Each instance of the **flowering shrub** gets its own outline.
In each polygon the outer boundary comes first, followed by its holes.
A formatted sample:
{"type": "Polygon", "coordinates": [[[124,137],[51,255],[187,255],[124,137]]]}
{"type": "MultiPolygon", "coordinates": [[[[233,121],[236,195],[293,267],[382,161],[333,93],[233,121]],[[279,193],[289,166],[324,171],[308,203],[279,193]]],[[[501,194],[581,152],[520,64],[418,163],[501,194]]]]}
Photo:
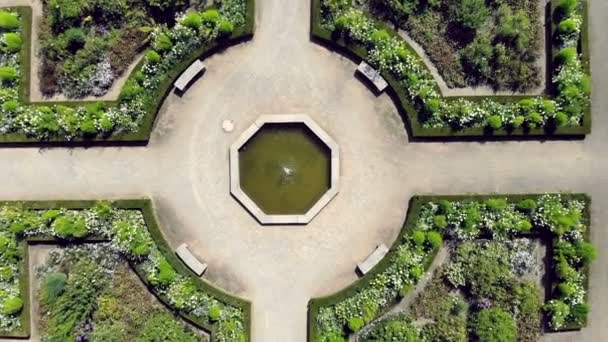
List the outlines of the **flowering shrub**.
{"type": "MultiPolygon", "coordinates": [[[[353,323],[369,323],[388,307],[405,294],[418,282],[434,255],[438,244],[431,242],[439,236],[459,244],[454,261],[446,267],[445,277],[454,288],[466,287],[471,294],[480,298],[492,298],[510,290],[504,285],[514,276],[523,276],[532,272],[536,264],[536,246],[528,240],[520,238],[526,234],[546,232],[553,235],[555,254],[554,271],[561,279],[554,292],[555,299],[547,303],[546,310],[550,321],[555,321],[552,327],[557,329],[567,324],[583,324],[588,310],[584,305],[585,292],[584,283],[586,275],[584,268],[595,258],[595,250],[584,238],[587,228],[583,213],[586,203],[576,199],[564,198],[560,195],[549,194],[538,197],[532,197],[516,202],[508,198],[498,197],[485,200],[455,200],[427,201],[420,204],[417,216],[408,219],[403,235],[387,257],[389,261],[383,270],[367,280],[351,295],[336,302],[319,307],[317,316],[312,318],[317,327],[317,336],[312,337],[316,341],[325,341],[336,334],[345,336],[353,331],[353,323]],[[471,240],[490,237],[489,243],[480,244],[471,240]],[[564,313],[564,307],[577,314],[564,313]]],[[[489,307],[490,303],[479,302],[482,307],[489,307]]]]}
{"type": "Polygon", "coordinates": [[[216,327],[215,341],[239,341],[245,337],[245,326],[243,311],[239,308],[223,302],[200,289],[190,278],[180,274],[175,270],[155,244],[146,226],[142,213],[138,210],[114,209],[106,202],[100,202],[93,208],[82,210],[57,209],[43,210],[28,209],[20,205],[5,205],[0,207],[0,331],[11,332],[20,327],[19,314],[22,304],[19,284],[21,273],[19,266],[23,259],[20,241],[24,239],[40,237],[49,237],[60,240],[69,240],[77,242],[87,242],[81,239],[86,236],[102,237],[110,239],[108,247],[124,256],[138,269],[142,271],[144,276],[161,296],[165,296],[173,307],[192,315],[216,327]]]}
{"type": "MultiPolygon", "coordinates": [[[[479,102],[461,98],[454,100],[444,99],[439,92],[435,81],[418,56],[412,53],[404,41],[397,35],[392,36],[382,29],[378,23],[361,10],[347,6],[336,6],[335,1],[321,0],[323,17],[322,26],[362,46],[366,51],[369,62],[380,70],[389,74],[397,80],[416,109],[422,113],[424,128],[440,128],[449,127],[456,130],[471,127],[518,128],[524,125],[529,129],[542,128],[550,125],[575,127],[581,125],[583,116],[589,104],[590,88],[589,76],[585,74],[580,57],[575,49],[574,57],[566,63],[560,64],[555,71],[553,80],[557,89],[557,95],[553,100],[541,97],[529,98],[519,102],[499,101],[487,98],[479,102]]],[[[572,11],[566,19],[568,30],[561,33],[562,48],[575,47],[580,39],[582,18],[578,10],[572,11]]]]}
{"type": "MultiPolygon", "coordinates": [[[[49,103],[48,105],[32,105],[21,103],[18,90],[25,85],[21,81],[20,51],[15,49],[1,49],[6,43],[7,35],[0,35],[0,101],[0,134],[19,133],[41,140],[56,138],[71,140],[84,137],[105,136],[136,131],[139,127],[144,116],[156,107],[163,84],[167,82],[170,74],[193,52],[222,38],[228,36],[235,28],[245,23],[246,7],[246,0],[222,0],[220,4],[220,10],[216,11],[218,22],[198,25],[198,14],[180,14],[173,27],[157,26],[151,34],[152,47],[140,68],[134,71],[122,91],[117,104],[97,104],[94,110],[88,105],[67,106],[49,103]]],[[[114,77],[108,57],[101,56],[99,63],[78,71],[78,78],[64,77],[60,81],[67,84],[64,88],[74,92],[74,97],[89,94],[104,94],[112,84],[114,77]]],[[[10,33],[22,35],[23,21],[19,13],[15,12],[2,12],[11,25],[6,24],[10,33]],[[18,25],[12,25],[13,17],[18,21],[18,25]]],[[[71,66],[67,62],[66,71],[71,66]]],[[[8,44],[16,45],[14,40],[8,44]]]]}

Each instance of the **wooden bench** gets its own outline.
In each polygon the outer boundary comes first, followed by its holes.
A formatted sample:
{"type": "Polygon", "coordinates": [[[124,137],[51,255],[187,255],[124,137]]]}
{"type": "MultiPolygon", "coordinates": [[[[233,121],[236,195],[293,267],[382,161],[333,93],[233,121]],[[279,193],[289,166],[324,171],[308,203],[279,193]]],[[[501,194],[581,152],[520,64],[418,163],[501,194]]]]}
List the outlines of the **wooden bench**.
{"type": "Polygon", "coordinates": [[[180,76],[175,82],[174,85],[179,91],[183,92],[194,78],[198,76],[202,71],[206,70],[206,66],[198,59],[190,65],[180,76]]]}
{"type": "Polygon", "coordinates": [[[380,243],[375,249],[365,260],[357,265],[357,268],[361,274],[361,275],[365,275],[367,273],[375,266],[385,257],[389,250],[386,245],[380,243]]]}
{"type": "Polygon", "coordinates": [[[175,250],[176,255],[199,277],[205,272],[207,268],[207,264],[199,261],[192,253],[188,248],[187,244],[183,243],[175,250]]]}
{"type": "Polygon", "coordinates": [[[358,65],[357,71],[364,75],[367,79],[371,81],[379,92],[381,92],[389,85],[381,75],[379,71],[377,71],[364,61],[363,61],[358,65]]]}

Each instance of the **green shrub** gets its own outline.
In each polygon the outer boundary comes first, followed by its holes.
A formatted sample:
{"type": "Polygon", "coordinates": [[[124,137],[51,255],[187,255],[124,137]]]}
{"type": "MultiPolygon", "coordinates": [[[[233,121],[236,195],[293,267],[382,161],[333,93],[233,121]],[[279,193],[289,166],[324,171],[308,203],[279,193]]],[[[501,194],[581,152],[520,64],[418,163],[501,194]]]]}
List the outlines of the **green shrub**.
{"type": "Polygon", "coordinates": [[[57,272],[49,273],[44,279],[42,283],[41,290],[41,295],[40,299],[43,304],[48,306],[53,304],[62,293],[64,292],[67,281],[67,275],[63,273],[57,272]]]}
{"type": "Polygon", "coordinates": [[[577,49],[574,47],[567,47],[562,49],[561,49],[556,58],[556,62],[563,64],[569,64],[576,60],[577,56],[578,56],[577,49]]]}
{"type": "Polygon", "coordinates": [[[202,22],[208,26],[214,26],[218,23],[220,19],[220,15],[218,11],[214,9],[208,9],[202,13],[202,22]]]}
{"type": "Polygon", "coordinates": [[[2,107],[3,111],[10,113],[15,113],[17,110],[19,106],[19,102],[18,102],[14,100],[8,100],[2,104],[2,107]]]}
{"type": "Polygon", "coordinates": [[[74,27],[67,30],[64,34],[66,44],[66,48],[73,52],[74,52],[84,47],[87,39],[86,35],[83,29],[76,27],[74,27]]]}
{"type": "Polygon", "coordinates": [[[447,219],[445,215],[437,215],[433,217],[433,222],[436,227],[440,229],[444,229],[446,228],[448,224],[447,219]]]}
{"type": "Polygon", "coordinates": [[[597,251],[595,247],[591,243],[583,241],[582,242],[578,242],[575,246],[576,250],[576,254],[582,261],[585,265],[589,265],[592,261],[596,259],[597,255],[597,251]]]}
{"type": "Polygon", "coordinates": [[[343,335],[337,332],[333,331],[329,331],[324,333],[318,337],[317,341],[320,342],[346,342],[346,340],[343,335]]]}
{"type": "Polygon", "coordinates": [[[17,77],[17,70],[13,67],[7,66],[3,66],[5,67],[0,67],[0,81],[5,82],[9,82],[14,81],[17,77]]]}
{"type": "Polygon", "coordinates": [[[109,201],[96,201],[95,206],[94,205],[93,210],[99,219],[106,220],[110,218],[111,218],[112,212],[112,203],[109,201]]]}
{"type": "Polygon", "coordinates": [[[549,324],[554,330],[563,326],[565,322],[567,317],[570,313],[570,307],[565,303],[559,300],[552,300],[544,305],[544,311],[548,314],[549,318],[549,324]]]}
{"type": "Polygon", "coordinates": [[[519,202],[516,206],[516,208],[524,212],[529,213],[535,210],[537,206],[536,201],[532,199],[524,199],[519,202]]]}
{"type": "Polygon", "coordinates": [[[452,18],[463,27],[471,29],[476,29],[483,25],[490,15],[490,11],[484,0],[455,0],[450,2],[449,11],[451,19],[452,18]]]}
{"type": "Polygon", "coordinates": [[[495,130],[500,129],[503,125],[502,118],[498,115],[493,115],[488,118],[488,120],[487,118],[488,126],[495,130]]]}
{"type": "Polygon", "coordinates": [[[83,12],[87,9],[90,3],[83,0],[49,0],[47,6],[50,16],[49,20],[52,26],[56,28],[62,28],[74,26],[82,16],[83,12]]]}
{"type": "Polygon", "coordinates": [[[587,322],[587,318],[589,311],[590,310],[588,305],[583,303],[584,304],[577,304],[571,307],[570,312],[570,316],[572,321],[577,324],[584,324],[587,322]]]}
{"type": "Polygon", "coordinates": [[[427,240],[433,249],[439,248],[443,243],[443,239],[441,235],[437,232],[433,231],[429,231],[428,233],[427,231],[427,240]]]}
{"type": "Polygon", "coordinates": [[[412,233],[412,241],[418,246],[422,246],[426,239],[425,233],[423,231],[417,230],[412,233]]]}
{"type": "Polygon", "coordinates": [[[557,10],[563,12],[561,13],[567,16],[571,14],[577,7],[578,3],[578,0],[561,0],[557,6],[557,10]]]}
{"type": "Polygon", "coordinates": [[[575,20],[571,18],[570,19],[566,19],[562,21],[558,24],[558,30],[559,34],[568,35],[574,33],[577,29],[577,25],[575,20]]]}
{"type": "Polygon", "coordinates": [[[176,271],[174,269],[165,258],[162,258],[159,263],[158,268],[158,277],[159,283],[163,286],[169,286],[175,279],[177,275],[176,271]]]}
{"type": "Polygon", "coordinates": [[[494,212],[498,212],[503,210],[507,208],[507,200],[502,198],[495,198],[491,199],[487,199],[484,203],[489,210],[494,212]]]}
{"type": "Polygon", "coordinates": [[[391,36],[390,35],[386,30],[382,29],[376,29],[371,35],[371,41],[376,45],[380,45],[386,42],[390,41],[391,36]]]}
{"type": "Polygon", "coordinates": [[[9,30],[13,30],[19,28],[20,22],[19,18],[16,13],[13,13],[5,11],[0,11],[0,29],[9,30]]]}
{"type": "Polygon", "coordinates": [[[395,341],[410,342],[421,342],[420,331],[407,320],[403,318],[392,318],[383,320],[373,328],[367,336],[366,341],[383,342],[395,341]]]}
{"type": "Polygon", "coordinates": [[[202,24],[202,20],[201,15],[197,12],[190,12],[186,14],[182,20],[182,25],[194,29],[198,29],[202,24]]]}
{"type": "Polygon", "coordinates": [[[173,47],[173,43],[171,39],[168,35],[164,33],[160,33],[156,38],[154,42],[153,43],[153,48],[157,51],[161,52],[168,51],[173,47]]]}
{"type": "Polygon", "coordinates": [[[0,281],[8,281],[12,279],[14,275],[14,272],[10,266],[0,266],[0,281]]]}
{"type": "Polygon", "coordinates": [[[529,220],[521,220],[517,225],[516,229],[520,232],[525,233],[530,232],[533,226],[529,220]]]}
{"type": "Polygon", "coordinates": [[[558,112],[555,116],[554,120],[557,127],[563,127],[567,125],[569,121],[569,120],[568,116],[564,113],[562,112],[558,112]]]}
{"type": "Polygon", "coordinates": [[[84,237],[89,234],[84,218],[75,218],[67,216],[63,216],[58,218],[53,222],[52,227],[53,231],[60,237],[67,239],[74,238],[80,238],[84,237]]]}
{"type": "Polygon", "coordinates": [[[357,332],[363,327],[365,323],[364,320],[360,317],[353,317],[348,320],[348,326],[349,330],[353,332],[357,332]]]}
{"type": "Polygon", "coordinates": [[[508,313],[499,308],[491,308],[480,311],[475,318],[472,325],[473,327],[473,332],[477,337],[479,342],[515,342],[517,339],[517,330],[515,322],[512,316],[508,313]]]}
{"type": "Polygon", "coordinates": [[[525,121],[525,117],[523,116],[517,116],[515,117],[514,117],[510,124],[514,128],[518,128],[522,126],[525,121]]]}
{"type": "Polygon", "coordinates": [[[149,63],[154,64],[158,63],[161,59],[161,57],[157,52],[153,50],[149,50],[146,54],[146,58],[149,63]]]}
{"type": "Polygon", "coordinates": [[[13,315],[19,313],[22,309],[24,304],[22,299],[18,297],[9,297],[4,300],[2,307],[2,313],[6,315],[13,315]]]}
{"type": "Polygon", "coordinates": [[[221,309],[217,306],[213,306],[209,309],[208,313],[208,317],[210,322],[218,322],[221,317],[221,309]]]}
{"type": "Polygon", "coordinates": [[[233,33],[234,29],[234,25],[230,21],[222,19],[223,20],[220,20],[218,27],[219,34],[225,36],[231,35],[233,33]]]}
{"type": "Polygon", "coordinates": [[[5,33],[4,36],[5,45],[10,52],[19,52],[22,46],[22,40],[20,35],[16,33],[5,33]]]}

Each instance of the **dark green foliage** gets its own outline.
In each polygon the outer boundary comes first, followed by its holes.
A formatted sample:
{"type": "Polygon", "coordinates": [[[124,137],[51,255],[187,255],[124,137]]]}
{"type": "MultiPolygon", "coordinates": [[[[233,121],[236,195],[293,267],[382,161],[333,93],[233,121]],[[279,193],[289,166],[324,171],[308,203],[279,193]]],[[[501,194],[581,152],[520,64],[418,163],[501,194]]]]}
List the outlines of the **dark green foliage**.
{"type": "Polygon", "coordinates": [[[219,21],[220,19],[220,15],[218,11],[214,9],[210,9],[205,11],[202,13],[202,19],[203,23],[207,25],[212,27],[216,25],[219,21]]]}
{"type": "Polygon", "coordinates": [[[517,10],[514,14],[510,6],[504,4],[499,8],[498,21],[499,21],[498,32],[499,37],[507,42],[518,50],[523,52],[531,40],[530,34],[532,30],[532,26],[529,15],[524,9],[517,10]]]}
{"type": "Polygon", "coordinates": [[[367,334],[365,341],[372,342],[390,342],[395,341],[418,342],[422,341],[419,330],[412,325],[410,321],[404,318],[393,318],[382,321],[367,334]]]}
{"type": "Polygon", "coordinates": [[[52,27],[58,31],[61,29],[75,25],[82,19],[82,15],[89,5],[85,0],[49,0],[47,7],[49,10],[49,20],[52,27]]]}
{"type": "Polygon", "coordinates": [[[516,324],[517,326],[518,341],[537,341],[540,334],[542,302],[539,293],[539,289],[537,285],[530,282],[526,282],[514,288],[514,302],[517,306],[516,324]]]}
{"type": "Polygon", "coordinates": [[[471,29],[476,29],[482,26],[488,18],[490,14],[490,10],[486,5],[484,0],[455,0],[450,2],[449,11],[454,20],[464,27],[471,29]]]}
{"type": "Polygon", "coordinates": [[[561,12],[562,15],[566,16],[571,14],[576,8],[578,4],[578,0],[560,0],[560,1],[557,7],[557,10],[561,12]]]}
{"type": "Polygon", "coordinates": [[[86,35],[83,29],[74,27],[69,29],[65,31],[64,36],[66,48],[73,52],[75,52],[80,49],[84,47],[86,42],[86,35]]]}
{"type": "Polygon", "coordinates": [[[163,342],[167,341],[196,342],[196,338],[184,325],[179,323],[174,320],[174,317],[164,312],[154,314],[142,327],[141,334],[134,340],[138,342],[163,342]]]}
{"type": "Polygon", "coordinates": [[[40,295],[40,299],[42,304],[49,306],[53,305],[59,296],[64,292],[67,281],[67,276],[65,273],[56,272],[47,274],[42,283],[40,295]]]}
{"type": "Polygon", "coordinates": [[[73,265],[66,283],[64,291],[55,301],[50,307],[50,316],[48,330],[49,340],[68,340],[73,337],[74,331],[79,324],[86,321],[94,311],[96,307],[96,299],[101,289],[103,289],[107,282],[107,276],[103,274],[100,268],[95,264],[93,260],[86,258],[82,258],[73,265]]]}
{"type": "Polygon", "coordinates": [[[458,246],[455,258],[456,262],[461,265],[465,279],[465,286],[475,297],[484,298],[494,298],[498,300],[503,299],[507,290],[506,286],[507,282],[511,275],[511,267],[508,262],[508,250],[503,244],[492,242],[483,243],[465,242],[458,246]]]}
{"type": "Polygon", "coordinates": [[[476,38],[473,42],[462,50],[460,56],[466,71],[475,75],[481,75],[476,77],[487,77],[491,71],[491,67],[490,65],[494,51],[490,40],[488,36],[482,35],[476,38]]]}
{"type": "Polygon", "coordinates": [[[473,322],[473,332],[477,337],[479,342],[513,342],[517,341],[517,337],[516,326],[514,321],[510,314],[498,308],[493,308],[481,310],[473,322]]]}

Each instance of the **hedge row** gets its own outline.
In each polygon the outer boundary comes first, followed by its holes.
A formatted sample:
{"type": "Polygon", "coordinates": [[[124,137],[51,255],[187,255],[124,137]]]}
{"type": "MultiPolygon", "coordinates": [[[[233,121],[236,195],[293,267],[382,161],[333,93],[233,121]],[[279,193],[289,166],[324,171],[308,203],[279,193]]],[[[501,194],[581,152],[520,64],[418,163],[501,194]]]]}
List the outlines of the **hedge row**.
{"type": "MultiPolygon", "coordinates": [[[[49,145],[72,146],[112,144],[113,145],[146,144],[149,140],[156,116],[163,102],[173,88],[173,83],[186,68],[196,59],[205,58],[215,53],[252,38],[255,26],[255,0],[238,0],[243,2],[246,11],[243,24],[235,27],[229,36],[219,38],[210,43],[188,52],[181,61],[164,75],[162,80],[156,87],[153,93],[146,96],[151,102],[147,103],[135,130],[118,132],[110,131],[91,135],[77,136],[70,139],[61,135],[51,134],[42,139],[22,132],[13,132],[0,134],[0,144],[49,145]]],[[[31,29],[32,21],[32,12],[30,7],[8,7],[0,9],[17,12],[22,20],[21,35],[23,43],[20,53],[20,60],[21,72],[19,84],[19,100],[23,105],[36,107],[43,106],[62,106],[76,110],[81,108],[100,105],[105,109],[116,108],[121,104],[121,100],[111,101],[93,101],[35,102],[29,99],[31,47],[32,33],[31,29]]],[[[133,82],[141,72],[146,63],[146,58],[143,58],[130,74],[127,82],[133,82]]]]}
{"type": "MultiPolygon", "coordinates": [[[[412,100],[410,93],[406,87],[405,82],[399,79],[391,71],[381,70],[382,75],[390,85],[388,91],[408,124],[411,138],[437,138],[446,139],[502,137],[525,137],[542,138],[554,136],[562,138],[573,137],[580,137],[591,132],[591,113],[588,105],[584,108],[580,125],[574,126],[555,127],[551,125],[544,127],[531,127],[525,124],[518,127],[511,127],[505,124],[502,128],[495,129],[488,127],[426,127],[424,117],[424,103],[420,104],[420,99],[412,100]]],[[[323,19],[323,0],[312,0],[311,35],[316,41],[345,54],[357,62],[361,60],[365,60],[371,63],[368,47],[362,43],[349,38],[338,29],[333,31],[324,26],[323,19]]],[[[518,107],[515,103],[523,100],[534,99],[527,96],[477,96],[475,97],[443,97],[444,103],[454,103],[460,101],[467,101],[474,104],[489,100],[498,104],[512,104],[518,107]]],[[[587,9],[587,4],[585,0],[580,0],[582,8],[582,23],[580,37],[579,52],[583,70],[589,76],[589,65],[587,9]]],[[[397,32],[383,22],[367,16],[369,20],[373,21],[375,29],[386,32],[390,38],[402,43],[408,55],[417,56],[416,52],[399,36],[397,32]]],[[[426,74],[430,75],[428,68],[420,59],[417,66],[426,74]]],[[[557,55],[557,48],[549,39],[546,43],[551,45],[552,55],[557,55]]],[[[432,87],[434,92],[440,94],[440,90],[435,82],[432,87]]],[[[545,95],[534,100],[551,99],[550,95],[545,95]]],[[[552,61],[548,61],[548,70],[552,70],[552,61]]],[[[546,92],[551,93],[550,85],[546,92]]]]}
{"type": "MultiPolygon", "coordinates": [[[[147,229],[157,249],[173,268],[179,274],[195,284],[198,290],[226,305],[236,308],[242,312],[245,340],[251,341],[251,303],[247,301],[229,294],[196,276],[174,253],[164,238],[157,222],[151,202],[143,200],[120,200],[112,202],[112,207],[118,209],[132,210],[141,212],[147,229]]],[[[89,236],[80,239],[76,238],[64,239],[56,236],[46,235],[26,236],[18,242],[22,257],[19,267],[20,271],[19,278],[20,293],[29,294],[30,275],[28,256],[28,245],[35,244],[44,244],[63,245],[67,244],[105,242],[110,241],[109,237],[97,236],[89,236]]],[[[178,309],[171,303],[170,299],[161,293],[158,288],[151,283],[145,270],[137,263],[133,259],[129,259],[129,263],[140,279],[147,287],[168,309],[182,317],[193,325],[210,333],[213,341],[217,330],[217,324],[213,324],[182,309],[178,309]]],[[[31,201],[27,202],[8,202],[0,203],[1,206],[8,206],[21,205],[24,209],[39,210],[60,209],[73,210],[81,210],[93,208],[98,202],[92,201],[31,201]]],[[[19,317],[21,324],[20,328],[9,332],[1,332],[0,337],[13,338],[28,338],[30,334],[30,315],[31,305],[29,295],[22,296],[23,306],[19,317]]]]}

